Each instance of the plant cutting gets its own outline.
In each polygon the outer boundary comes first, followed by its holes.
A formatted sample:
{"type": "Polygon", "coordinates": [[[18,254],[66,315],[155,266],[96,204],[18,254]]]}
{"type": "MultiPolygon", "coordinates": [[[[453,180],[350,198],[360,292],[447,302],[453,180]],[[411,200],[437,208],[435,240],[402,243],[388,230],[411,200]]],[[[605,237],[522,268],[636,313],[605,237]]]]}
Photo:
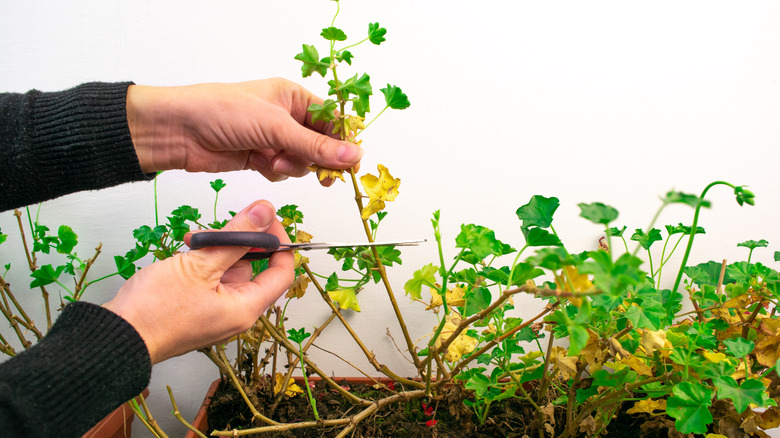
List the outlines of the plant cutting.
{"type": "MultiPolygon", "coordinates": [[[[215,396],[207,432],[215,437],[259,434],[336,435],[464,434],[468,436],[597,436],[631,427],[648,434],[662,430],[671,435],[760,436],[780,423],[777,406],[778,333],[775,312],[780,276],[773,268],[751,261],[753,251],[768,245],[765,241],[733,242],[748,249],[747,260],[686,266],[696,236],[706,231],[697,224],[711,189],[729,187],[739,204],[753,205],[753,194],[744,187],[720,181],[707,186],[699,196],[673,191],[662,197],[660,209],[682,203],[694,209],[692,221],[655,227],[623,226],[616,208],[598,202],[578,204],[583,222],[604,232],[600,246],[572,254],[552,224],[560,203],[556,197],[535,196],[515,210],[524,240],[517,242],[500,241],[495,231],[482,225],[463,224],[457,236],[443,236],[441,223],[449,218],[446,212],[435,211],[431,221],[436,249],[431,261],[414,272],[412,279],[393,279],[387,272],[402,260],[402,251],[393,247],[334,248],[330,253],[339,267],[335,273],[313,265],[303,255],[297,255],[296,278],[283,304],[269,309],[253,328],[225,344],[203,350],[224,375],[224,394],[215,396]],[[366,344],[345,315],[356,311],[359,318],[386,311],[359,305],[362,293],[386,293],[402,337],[398,343],[417,373],[405,376],[382,363],[382,351],[366,344]],[[335,380],[306,355],[321,334],[332,324],[341,324],[374,370],[358,370],[363,375],[384,375],[367,388],[335,380]],[[288,307],[306,292],[319,294],[331,314],[310,333],[303,329],[290,329],[288,307]],[[430,335],[421,341],[413,339],[398,301],[400,291],[430,311],[430,335]],[[539,306],[535,316],[523,319],[514,315],[514,298],[529,294],[539,306]],[[446,254],[446,242],[454,240],[455,254],[446,254]],[[681,253],[682,263],[673,266],[672,255],[681,253]],[[673,277],[673,287],[663,287],[673,277]]],[[[355,142],[371,124],[371,79],[366,73],[342,74],[352,64],[357,44],[380,45],[387,31],[374,22],[360,43],[348,44],[346,33],[335,25],[340,2],[335,17],[321,32],[326,50],[305,43],[297,57],[304,77],[319,75],[328,80],[330,98],[309,108],[315,120],[329,121],[342,139],[355,142]]],[[[388,213],[387,204],[399,196],[400,180],[381,164],[374,175],[314,168],[319,178],[342,179],[352,186],[357,209],[355,217],[369,241],[374,241],[388,213]]],[[[204,224],[198,211],[186,206],[174,211],[167,222],[139,228],[134,233],[139,243],[124,259],[129,274],[139,253],[162,259],[182,249],[182,234],[194,228],[220,228],[220,221],[204,224]]],[[[304,242],[316,235],[317,224],[304,226],[304,214],[298,206],[286,205],[277,211],[293,242],[304,242]]],[[[386,109],[406,109],[410,101],[399,87],[390,85],[382,89],[386,109]]],[[[217,195],[225,184],[211,184],[217,195]]],[[[263,262],[254,262],[257,273],[264,268],[263,262]]],[[[207,435],[191,426],[194,434],[207,435]]]]}

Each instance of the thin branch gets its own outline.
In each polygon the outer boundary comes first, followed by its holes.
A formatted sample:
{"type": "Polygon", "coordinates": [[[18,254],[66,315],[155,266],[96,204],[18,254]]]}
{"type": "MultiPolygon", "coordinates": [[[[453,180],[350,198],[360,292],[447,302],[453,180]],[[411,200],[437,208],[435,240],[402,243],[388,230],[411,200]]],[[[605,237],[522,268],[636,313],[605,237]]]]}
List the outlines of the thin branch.
{"type": "Polygon", "coordinates": [[[190,423],[186,421],[179,410],[170,386],[166,386],[174,410],[173,415],[183,424],[190,430],[201,438],[208,438],[204,434],[190,423]]]}

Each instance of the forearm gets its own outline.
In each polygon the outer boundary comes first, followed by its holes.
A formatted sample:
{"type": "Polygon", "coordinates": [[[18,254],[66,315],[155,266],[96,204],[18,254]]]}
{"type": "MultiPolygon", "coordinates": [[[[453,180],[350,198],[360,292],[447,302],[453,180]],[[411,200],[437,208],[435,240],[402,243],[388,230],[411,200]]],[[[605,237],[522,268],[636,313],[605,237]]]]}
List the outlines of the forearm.
{"type": "Polygon", "coordinates": [[[35,346],[0,365],[0,428],[5,436],[46,437],[51,436],[78,437],[121,404],[140,393],[148,385],[151,373],[151,361],[143,340],[131,325],[110,311],[96,305],[87,303],[76,303],[67,306],[47,336],[35,346]]]}
{"type": "Polygon", "coordinates": [[[78,191],[105,188],[126,182],[150,179],[151,175],[144,174],[138,162],[128,126],[126,108],[127,89],[130,83],[89,83],[61,92],[44,93],[34,90],[24,94],[0,94],[0,161],[3,167],[0,172],[0,211],[35,203],[78,191]]]}

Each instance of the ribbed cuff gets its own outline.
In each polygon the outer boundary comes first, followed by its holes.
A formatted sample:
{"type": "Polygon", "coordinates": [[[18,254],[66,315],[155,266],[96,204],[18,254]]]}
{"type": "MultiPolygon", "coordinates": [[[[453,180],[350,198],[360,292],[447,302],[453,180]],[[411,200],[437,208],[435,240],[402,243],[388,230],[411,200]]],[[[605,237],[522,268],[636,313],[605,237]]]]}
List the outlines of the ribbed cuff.
{"type": "Polygon", "coordinates": [[[149,385],[152,365],[146,346],[137,331],[126,321],[109,310],[93,304],[78,302],[66,306],[49,333],[37,345],[0,365],[0,412],[0,418],[18,416],[21,436],[39,437],[52,436],[79,436],[124,402],[142,392],[149,385]]]}
{"type": "Polygon", "coordinates": [[[87,83],[65,91],[45,93],[33,90],[16,99],[16,111],[3,114],[7,119],[13,115],[17,120],[2,120],[15,126],[13,141],[3,153],[7,155],[12,165],[11,173],[3,184],[4,191],[14,193],[14,205],[4,207],[10,208],[42,201],[78,191],[104,188],[127,182],[152,179],[153,175],[142,173],[132,141],[127,121],[126,108],[127,89],[132,82],[116,83],[87,83]]]}

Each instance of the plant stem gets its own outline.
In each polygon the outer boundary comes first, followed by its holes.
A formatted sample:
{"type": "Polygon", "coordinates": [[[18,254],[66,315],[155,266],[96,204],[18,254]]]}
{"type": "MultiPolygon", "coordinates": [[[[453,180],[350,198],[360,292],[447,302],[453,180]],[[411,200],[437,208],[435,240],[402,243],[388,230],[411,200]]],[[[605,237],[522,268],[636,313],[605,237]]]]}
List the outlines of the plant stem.
{"type": "Polygon", "coordinates": [[[183,424],[200,438],[207,438],[204,434],[190,423],[186,421],[179,410],[170,386],[166,386],[174,410],[173,415],[183,424]]]}
{"type": "Polygon", "coordinates": [[[316,406],[316,401],[311,393],[311,389],[308,382],[308,379],[304,363],[304,357],[302,344],[298,343],[298,350],[299,360],[308,397],[311,408],[312,408],[315,420],[319,421],[320,420],[318,412],[316,406]]]}
{"type": "Polygon", "coordinates": [[[728,182],[720,181],[715,181],[706,186],[699,197],[699,201],[696,207],[695,211],[689,239],[680,267],[678,274],[671,292],[676,292],[681,281],[687,261],[691,251],[697,228],[699,216],[705,196],[709,189],[717,185],[726,185],[732,188],[736,187],[728,182]]]}

